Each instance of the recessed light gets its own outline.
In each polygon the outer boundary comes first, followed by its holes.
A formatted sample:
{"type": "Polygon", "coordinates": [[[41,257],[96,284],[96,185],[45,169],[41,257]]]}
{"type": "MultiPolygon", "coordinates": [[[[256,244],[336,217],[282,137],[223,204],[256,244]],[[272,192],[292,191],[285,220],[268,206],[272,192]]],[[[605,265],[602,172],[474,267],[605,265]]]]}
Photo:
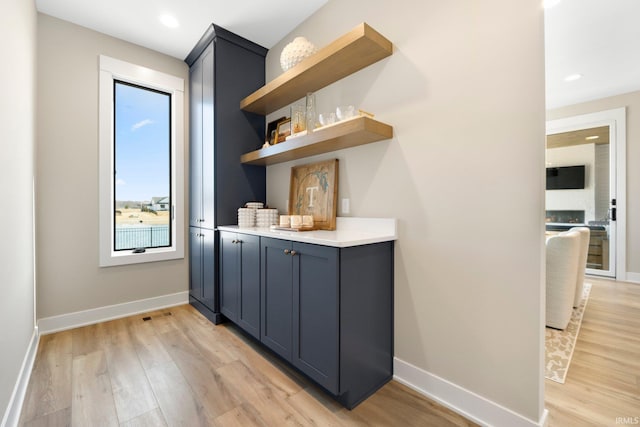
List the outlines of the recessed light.
{"type": "Polygon", "coordinates": [[[577,74],[572,74],[565,77],[564,80],[565,82],[569,82],[578,80],[583,77],[582,76],[581,74],[575,73],[577,74]]]}
{"type": "Polygon", "coordinates": [[[584,139],[588,140],[592,140],[599,139],[599,136],[597,135],[592,135],[594,136],[589,136],[584,139]]]}
{"type": "Polygon", "coordinates": [[[167,14],[164,14],[159,17],[160,22],[164,25],[170,28],[176,28],[180,25],[176,18],[171,15],[167,14]]]}
{"type": "Polygon", "coordinates": [[[559,4],[561,0],[544,0],[543,2],[543,6],[545,9],[549,9],[559,4]]]}

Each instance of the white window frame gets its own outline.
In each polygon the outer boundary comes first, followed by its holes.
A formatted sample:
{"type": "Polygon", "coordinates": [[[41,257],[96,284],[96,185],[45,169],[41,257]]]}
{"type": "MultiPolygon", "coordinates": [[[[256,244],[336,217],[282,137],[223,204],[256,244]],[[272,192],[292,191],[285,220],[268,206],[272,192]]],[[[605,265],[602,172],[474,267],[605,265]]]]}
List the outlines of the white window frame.
{"type": "Polygon", "coordinates": [[[100,54],[99,63],[100,72],[99,79],[99,246],[99,266],[104,267],[178,259],[184,258],[184,79],[106,56],[100,54]],[[171,174],[172,214],[171,239],[172,245],[168,247],[148,248],[142,253],[135,253],[131,250],[114,250],[114,218],[115,214],[114,195],[114,80],[122,81],[157,90],[171,94],[171,174]]]}

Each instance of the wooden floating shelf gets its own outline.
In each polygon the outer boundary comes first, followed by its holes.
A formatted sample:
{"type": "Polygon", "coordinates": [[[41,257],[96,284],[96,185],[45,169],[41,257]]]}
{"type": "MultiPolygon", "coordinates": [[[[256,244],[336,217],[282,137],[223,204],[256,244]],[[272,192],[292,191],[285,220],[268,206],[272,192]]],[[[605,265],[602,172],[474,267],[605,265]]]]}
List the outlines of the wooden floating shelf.
{"type": "Polygon", "coordinates": [[[240,108],[246,111],[265,115],[284,107],[303,97],[309,92],[314,92],[380,60],[391,55],[393,51],[393,46],[391,42],[372,28],[367,23],[362,23],[348,33],[339,38],[279,76],[241,101],[240,108]]]}
{"type": "Polygon", "coordinates": [[[359,117],[323,128],[318,129],[309,135],[292,138],[284,142],[251,152],[241,155],[241,163],[266,166],[342,149],[393,138],[393,128],[386,124],[367,117],[359,117]]]}

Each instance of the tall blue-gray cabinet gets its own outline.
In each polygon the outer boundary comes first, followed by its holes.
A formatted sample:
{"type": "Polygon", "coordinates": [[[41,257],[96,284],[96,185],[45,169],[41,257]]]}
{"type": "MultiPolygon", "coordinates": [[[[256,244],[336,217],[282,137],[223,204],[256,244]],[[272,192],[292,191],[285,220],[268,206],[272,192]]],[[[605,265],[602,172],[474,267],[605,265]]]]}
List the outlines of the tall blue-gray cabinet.
{"type": "Polygon", "coordinates": [[[236,223],[238,208],[248,201],[264,201],[266,197],[265,167],[242,165],[239,160],[242,153],[259,148],[263,143],[265,132],[264,116],[239,110],[240,100],[264,85],[264,60],[267,50],[216,25],[211,25],[184,61],[190,66],[189,96],[190,100],[190,144],[189,195],[190,303],[215,323],[220,323],[217,255],[218,247],[216,226],[236,223]]]}
{"type": "Polygon", "coordinates": [[[235,323],[255,338],[260,339],[260,238],[257,236],[220,231],[220,260],[219,264],[220,286],[220,310],[223,315],[235,323]]]}

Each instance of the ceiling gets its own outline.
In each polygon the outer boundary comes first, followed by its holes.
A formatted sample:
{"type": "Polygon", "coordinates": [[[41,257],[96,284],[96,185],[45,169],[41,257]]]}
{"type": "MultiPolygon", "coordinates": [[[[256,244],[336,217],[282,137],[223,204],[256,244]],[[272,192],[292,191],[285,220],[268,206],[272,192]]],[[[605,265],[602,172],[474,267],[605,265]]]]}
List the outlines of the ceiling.
{"type": "Polygon", "coordinates": [[[545,10],[545,32],[546,88],[547,108],[553,108],[624,93],[640,90],[640,0],[562,0],[554,6],[545,10]],[[565,82],[564,77],[578,73],[583,77],[575,81],[565,82]]]}
{"type": "MultiPolygon", "coordinates": [[[[37,9],[42,12],[178,58],[184,59],[209,25],[213,22],[269,49],[329,0],[168,0],[120,0],[98,1],[76,0],[36,0],[37,9]],[[177,28],[166,28],[158,19],[161,14],[172,14],[180,24],[177,28]]],[[[640,0],[560,0],[555,6],[545,10],[546,90],[547,108],[554,108],[623,93],[640,90],[640,26],[637,21],[640,16],[640,0]],[[563,78],[576,73],[582,74],[581,79],[566,83],[563,78]]]]}
{"type": "Polygon", "coordinates": [[[546,148],[549,149],[594,143],[593,144],[609,144],[609,126],[602,126],[600,127],[592,128],[547,135],[546,140],[546,148]]]}
{"type": "Polygon", "coordinates": [[[115,0],[103,1],[81,0],[36,0],[36,6],[38,11],[169,55],[181,59],[185,58],[212,22],[269,49],[328,1],[326,0],[132,0],[115,0]],[[179,22],[178,28],[168,28],[160,22],[159,17],[164,14],[169,14],[179,22]]]}

